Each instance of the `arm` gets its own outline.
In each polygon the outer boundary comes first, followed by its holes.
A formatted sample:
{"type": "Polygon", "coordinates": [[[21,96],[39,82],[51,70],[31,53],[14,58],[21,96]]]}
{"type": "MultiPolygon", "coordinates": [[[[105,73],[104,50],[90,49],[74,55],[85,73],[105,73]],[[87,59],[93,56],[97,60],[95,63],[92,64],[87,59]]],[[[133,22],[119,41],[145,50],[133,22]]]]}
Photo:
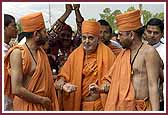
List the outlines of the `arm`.
{"type": "Polygon", "coordinates": [[[23,85],[23,75],[22,62],[21,53],[20,49],[17,49],[13,50],[13,51],[10,56],[11,73],[11,79],[12,89],[12,93],[17,96],[27,101],[32,103],[41,104],[45,106],[48,106],[51,102],[49,98],[47,97],[43,97],[39,95],[34,94],[26,89],[23,85]]]}
{"type": "Polygon", "coordinates": [[[73,5],[75,12],[76,17],[77,29],[77,33],[80,34],[81,34],[81,29],[82,23],[84,20],[84,19],[81,14],[79,8],[80,8],[80,4],[73,4],[73,5]]]}
{"type": "Polygon", "coordinates": [[[146,67],[148,79],[149,96],[149,98],[152,106],[152,110],[155,111],[159,111],[159,107],[160,109],[159,105],[160,101],[159,103],[159,97],[158,82],[159,77],[160,65],[160,60],[159,56],[154,48],[149,48],[147,52],[145,57],[146,67]]]}
{"type": "Polygon", "coordinates": [[[66,9],[65,13],[58,19],[62,22],[66,22],[65,21],[68,17],[72,11],[72,9],[73,9],[71,4],[66,4],[66,9]]]}
{"type": "Polygon", "coordinates": [[[54,32],[53,31],[56,33],[59,33],[62,29],[65,24],[65,21],[71,13],[73,8],[72,9],[72,5],[70,4],[66,4],[66,10],[64,14],[52,25],[51,29],[48,33],[50,34],[54,32]]]}

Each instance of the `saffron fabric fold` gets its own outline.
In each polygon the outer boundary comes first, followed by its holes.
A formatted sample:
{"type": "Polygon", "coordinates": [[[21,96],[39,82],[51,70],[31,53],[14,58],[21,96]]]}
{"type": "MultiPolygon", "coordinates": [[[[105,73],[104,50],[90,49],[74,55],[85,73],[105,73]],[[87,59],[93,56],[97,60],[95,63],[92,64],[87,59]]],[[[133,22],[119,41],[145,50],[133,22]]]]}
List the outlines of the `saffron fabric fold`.
{"type": "Polygon", "coordinates": [[[32,13],[22,17],[20,19],[21,26],[23,30],[23,32],[32,32],[37,31],[41,29],[45,28],[45,25],[43,17],[42,12],[38,12],[36,13],[32,13]]]}
{"type": "Polygon", "coordinates": [[[130,11],[126,13],[117,15],[116,18],[116,23],[119,31],[127,31],[136,30],[140,28],[141,26],[142,28],[141,17],[140,10],[133,10],[135,11],[130,11]]]}

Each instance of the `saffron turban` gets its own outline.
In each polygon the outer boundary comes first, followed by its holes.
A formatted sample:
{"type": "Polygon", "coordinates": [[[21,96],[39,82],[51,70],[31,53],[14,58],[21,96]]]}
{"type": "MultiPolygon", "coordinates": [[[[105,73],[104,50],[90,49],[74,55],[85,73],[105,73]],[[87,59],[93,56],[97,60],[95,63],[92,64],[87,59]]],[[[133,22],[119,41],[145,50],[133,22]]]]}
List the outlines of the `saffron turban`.
{"type": "Polygon", "coordinates": [[[25,32],[32,32],[45,28],[45,25],[42,13],[40,12],[36,13],[34,13],[21,17],[20,22],[24,33],[25,32]]]}
{"type": "Polygon", "coordinates": [[[83,34],[87,33],[92,34],[96,36],[99,36],[100,32],[100,24],[98,22],[91,20],[87,20],[89,21],[83,21],[82,26],[82,34],[83,34]]]}
{"type": "Polygon", "coordinates": [[[118,28],[119,31],[130,31],[140,29],[138,28],[142,27],[141,20],[140,10],[136,10],[132,11],[122,14],[117,15],[116,17],[116,21],[118,28]]]}

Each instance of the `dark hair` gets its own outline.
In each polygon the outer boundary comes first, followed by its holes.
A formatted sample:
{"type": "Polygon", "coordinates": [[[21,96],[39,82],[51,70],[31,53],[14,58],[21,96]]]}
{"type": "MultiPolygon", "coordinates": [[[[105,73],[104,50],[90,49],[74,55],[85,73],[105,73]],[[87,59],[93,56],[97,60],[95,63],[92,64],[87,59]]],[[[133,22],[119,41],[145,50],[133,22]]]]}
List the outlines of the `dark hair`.
{"type": "Polygon", "coordinates": [[[108,22],[105,20],[102,19],[97,21],[101,24],[99,25],[109,26],[110,32],[111,33],[112,33],[112,29],[108,22]]]}
{"type": "Polygon", "coordinates": [[[157,18],[153,18],[151,19],[147,22],[146,27],[146,29],[148,25],[154,26],[158,26],[159,27],[161,32],[163,33],[164,28],[164,24],[163,21],[157,18]]]}
{"type": "Polygon", "coordinates": [[[133,31],[137,34],[137,36],[140,38],[142,38],[142,36],[144,32],[144,26],[143,26],[138,29],[133,31]]]}
{"type": "Polygon", "coordinates": [[[15,21],[15,19],[12,15],[6,14],[4,14],[4,26],[7,27],[11,22],[12,24],[12,20],[15,21]]]}
{"type": "Polygon", "coordinates": [[[20,42],[24,37],[28,38],[32,37],[33,33],[34,32],[20,32],[22,33],[18,34],[18,42],[20,42]]]}

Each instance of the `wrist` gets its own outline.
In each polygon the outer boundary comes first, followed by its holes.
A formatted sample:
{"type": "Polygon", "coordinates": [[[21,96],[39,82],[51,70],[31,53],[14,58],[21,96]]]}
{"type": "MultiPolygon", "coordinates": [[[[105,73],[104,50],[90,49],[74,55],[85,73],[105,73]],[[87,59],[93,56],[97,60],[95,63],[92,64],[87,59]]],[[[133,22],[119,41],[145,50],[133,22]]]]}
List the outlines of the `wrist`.
{"type": "Polygon", "coordinates": [[[61,87],[61,90],[63,90],[63,88],[66,83],[67,82],[64,82],[61,87]]]}
{"type": "Polygon", "coordinates": [[[76,8],[73,10],[78,11],[79,11],[79,8],[76,8]]]}
{"type": "Polygon", "coordinates": [[[72,12],[72,9],[66,9],[66,13],[68,13],[68,14],[72,12]]]}

